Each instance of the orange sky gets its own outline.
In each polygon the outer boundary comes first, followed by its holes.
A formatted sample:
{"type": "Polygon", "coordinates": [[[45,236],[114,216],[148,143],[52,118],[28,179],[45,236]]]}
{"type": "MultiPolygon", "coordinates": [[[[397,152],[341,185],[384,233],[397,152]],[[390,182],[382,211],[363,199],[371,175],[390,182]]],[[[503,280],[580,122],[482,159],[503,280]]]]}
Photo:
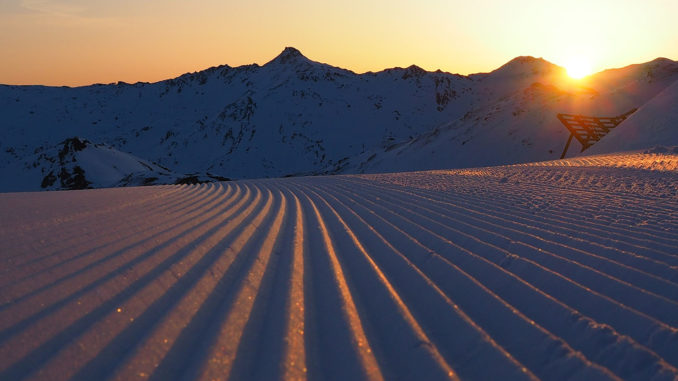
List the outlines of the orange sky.
{"type": "Polygon", "coordinates": [[[416,64],[428,70],[440,69],[461,74],[490,71],[518,55],[533,55],[561,65],[584,59],[594,71],[648,61],[660,56],[678,60],[678,0],[601,0],[579,1],[515,0],[511,1],[401,0],[347,0],[340,2],[309,0],[286,1],[262,0],[235,1],[224,0],[0,0],[0,84],[82,85],[94,83],[156,81],[222,64],[234,66],[256,62],[262,64],[273,58],[286,46],[294,46],[311,59],[360,72],[416,64]]]}

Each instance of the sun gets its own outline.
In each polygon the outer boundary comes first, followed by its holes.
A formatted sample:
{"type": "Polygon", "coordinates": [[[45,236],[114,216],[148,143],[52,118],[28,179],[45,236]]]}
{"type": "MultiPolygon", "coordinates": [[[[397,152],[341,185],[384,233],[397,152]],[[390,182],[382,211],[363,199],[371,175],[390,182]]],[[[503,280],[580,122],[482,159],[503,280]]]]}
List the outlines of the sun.
{"type": "Polygon", "coordinates": [[[587,76],[592,73],[592,68],[590,62],[586,59],[582,57],[575,57],[577,58],[572,58],[566,63],[565,67],[569,76],[574,79],[580,79],[587,76]]]}

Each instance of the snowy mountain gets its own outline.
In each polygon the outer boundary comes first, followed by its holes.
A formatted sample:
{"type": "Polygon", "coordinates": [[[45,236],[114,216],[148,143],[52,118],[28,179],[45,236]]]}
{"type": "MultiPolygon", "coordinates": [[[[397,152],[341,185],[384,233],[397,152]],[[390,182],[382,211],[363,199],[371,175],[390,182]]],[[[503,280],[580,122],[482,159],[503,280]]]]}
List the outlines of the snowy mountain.
{"type": "MultiPolygon", "coordinates": [[[[353,158],[345,168],[346,173],[369,173],[469,167],[531,162],[558,159],[562,152],[569,133],[556,117],[559,112],[599,116],[615,116],[634,108],[640,109],[629,119],[609,134],[620,138],[602,138],[600,150],[595,147],[583,154],[608,153],[623,150],[648,148],[657,144],[678,145],[678,117],[675,106],[678,102],[678,92],[673,90],[678,83],[678,62],[665,59],[658,59],[645,64],[600,72],[589,79],[585,88],[564,79],[562,69],[543,60],[520,56],[492,73],[469,76],[476,82],[474,90],[486,96],[475,102],[479,107],[468,112],[462,117],[440,126],[415,138],[395,143],[383,149],[376,149],[353,158]],[[649,125],[645,122],[649,119],[654,121],[649,125]]],[[[576,142],[568,152],[568,156],[575,156],[579,147],[576,142]]]]}
{"type": "Polygon", "coordinates": [[[207,174],[176,174],[166,168],[112,148],[102,144],[96,144],[74,137],[65,140],[50,149],[36,151],[37,157],[31,166],[41,171],[21,169],[13,173],[9,169],[5,174],[5,178],[12,183],[7,185],[9,189],[29,189],[39,181],[41,189],[52,190],[78,189],[161,184],[180,184],[230,180],[226,178],[207,174]]]}
{"type": "Polygon", "coordinates": [[[90,187],[152,183],[171,183],[198,173],[202,179],[276,177],[305,174],[372,172],[502,164],[558,158],[568,134],[554,116],[560,111],[613,115],[643,105],[678,79],[678,62],[662,59],[596,74],[585,89],[565,80],[563,69],[540,58],[518,57],[493,72],[463,76],[438,71],[430,73],[416,66],[359,74],[310,60],[293,48],[288,48],[264,66],[252,65],[237,67],[221,66],[155,83],[95,85],[83,87],[0,86],[0,108],[2,115],[0,134],[0,177],[0,190],[69,189],[68,180],[52,179],[61,169],[55,167],[54,153],[63,148],[63,142],[76,137],[97,143],[91,146],[120,153],[108,155],[106,172],[116,174],[98,181],[89,155],[75,155],[84,178],[90,187]],[[138,165],[128,166],[133,155],[138,165]]]}
{"type": "Polygon", "coordinates": [[[678,133],[678,80],[654,97],[622,124],[613,130],[603,139],[590,148],[589,154],[608,153],[619,151],[638,150],[657,145],[677,145],[676,137],[678,133]]]}

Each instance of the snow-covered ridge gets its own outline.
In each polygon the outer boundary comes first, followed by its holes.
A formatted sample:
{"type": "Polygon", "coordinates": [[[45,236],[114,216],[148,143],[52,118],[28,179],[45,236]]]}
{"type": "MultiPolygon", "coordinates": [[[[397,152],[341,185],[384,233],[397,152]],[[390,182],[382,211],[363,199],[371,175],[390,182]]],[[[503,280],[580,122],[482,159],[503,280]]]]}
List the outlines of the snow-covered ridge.
{"type": "Polygon", "coordinates": [[[177,174],[168,169],[105,145],[93,143],[87,140],[73,137],[60,142],[56,147],[44,150],[36,150],[32,168],[40,168],[40,172],[21,169],[15,172],[7,171],[8,181],[5,185],[5,190],[21,190],[39,182],[41,190],[71,190],[78,189],[170,184],[194,183],[210,181],[225,181],[227,178],[205,174],[177,174]]]}
{"type": "MultiPolygon", "coordinates": [[[[0,191],[54,189],[41,187],[42,181],[53,169],[53,164],[40,156],[42,152],[58,150],[64,140],[78,137],[140,159],[176,174],[202,173],[231,178],[277,177],[309,174],[373,172],[453,168],[557,159],[568,136],[554,115],[560,112],[613,116],[634,107],[640,108],[678,80],[678,63],[664,59],[594,75],[586,88],[563,84],[563,69],[536,57],[518,57],[493,72],[468,76],[426,71],[416,66],[389,69],[376,73],[360,74],[307,59],[295,48],[288,48],[266,65],[220,66],[155,83],[117,84],[67,88],[35,86],[0,86],[0,179],[0,191]],[[12,181],[19,175],[31,181],[12,181]]],[[[660,144],[678,144],[674,136],[660,144]]],[[[124,163],[110,165],[125,168],[124,163]]]]}
{"type": "Polygon", "coordinates": [[[0,194],[0,380],[34,379],[267,379],[586,380],[675,380],[678,376],[678,187],[674,171],[646,169],[639,156],[675,163],[678,156],[671,148],[657,148],[645,154],[601,156],[522,165],[406,173],[251,180],[196,185],[143,187],[57,192],[0,194]]]}
{"type": "Polygon", "coordinates": [[[633,114],[623,123],[623,127],[614,129],[602,140],[589,149],[591,154],[644,149],[657,145],[678,145],[678,80],[665,89],[645,104],[640,110],[633,114]]]}

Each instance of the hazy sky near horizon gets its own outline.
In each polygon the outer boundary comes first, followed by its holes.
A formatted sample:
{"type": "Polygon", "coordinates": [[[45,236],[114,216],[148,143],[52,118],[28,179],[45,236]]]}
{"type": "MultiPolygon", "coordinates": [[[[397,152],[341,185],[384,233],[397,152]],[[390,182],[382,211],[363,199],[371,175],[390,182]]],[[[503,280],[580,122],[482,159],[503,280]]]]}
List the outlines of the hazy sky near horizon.
{"type": "Polygon", "coordinates": [[[246,0],[0,0],[0,84],[84,85],[94,83],[156,81],[222,64],[234,66],[252,63],[263,64],[275,57],[286,46],[294,46],[310,59],[360,72],[381,70],[388,67],[417,65],[429,70],[441,70],[463,74],[492,71],[518,55],[542,57],[561,66],[583,57],[594,71],[648,61],[659,56],[678,60],[678,0],[557,0],[479,0],[469,1],[447,0],[345,0],[341,2],[317,0],[246,0]]]}

